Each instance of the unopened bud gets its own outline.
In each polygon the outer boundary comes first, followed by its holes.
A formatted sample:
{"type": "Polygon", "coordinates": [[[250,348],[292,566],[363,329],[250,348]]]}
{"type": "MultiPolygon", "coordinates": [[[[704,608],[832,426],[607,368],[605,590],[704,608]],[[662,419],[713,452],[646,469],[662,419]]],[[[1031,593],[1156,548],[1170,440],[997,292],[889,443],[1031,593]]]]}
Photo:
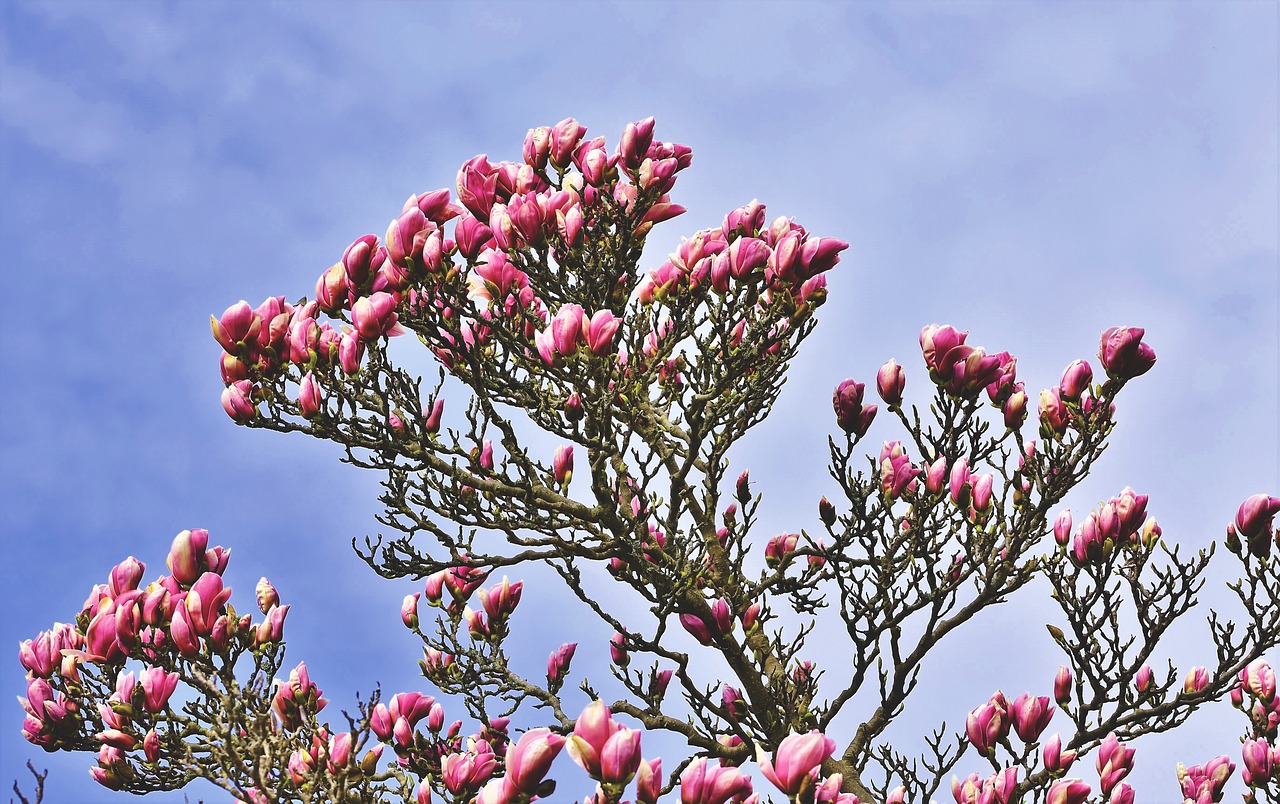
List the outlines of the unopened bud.
{"type": "Polygon", "coordinates": [[[1062,666],[1057,673],[1054,684],[1055,699],[1060,705],[1064,705],[1070,702],[1072,698],[1072,693],[1073,677],[1069,668],[1062,666]]]}
{"type": "Polygon", "coordinates": [[[571,422],[576,422],[582,419],[584,411],[581,399],[577,392],[573,392],[566,400],[563,408],[566,419],[571,422]]]}
{"type": "Polygon", "coordinates": [[[277,591],[267,578],[262,577],[255,588],[257,602],[261,611],[265,614],[269,612],[272,607],[279,604],[280,599],[277,591]]]}
{"type": "Polygon", "coordinates": [[[824,496],[819,500],[819,510],[820,518],[826,527],[830,528],[835,525],[837,518],[836,511],[833,504],[824,496]]]}

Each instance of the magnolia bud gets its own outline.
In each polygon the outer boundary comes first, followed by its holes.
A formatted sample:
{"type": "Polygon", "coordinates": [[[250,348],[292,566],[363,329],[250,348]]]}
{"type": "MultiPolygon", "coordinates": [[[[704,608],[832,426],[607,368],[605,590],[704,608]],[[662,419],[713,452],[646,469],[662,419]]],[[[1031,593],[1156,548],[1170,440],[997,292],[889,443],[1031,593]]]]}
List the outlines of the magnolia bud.
{"type": "Polygon", "coordinates": [[[420,593],[413,593],[405,596],[402,603],[401,612],[402,621],[407,628],[412,629],[417,629],[419,620],[417,610],[420,593]]]}
{"type": "Polygon", "coordinates": [[[1057,673],[1054,684],[1054,692],[1056,701],[1061,705],[1065,705],[1071,701],[1072,695],[1073,676],[1069,668],[1062,666],[1057,673]]]}
{"type": "Polygon", "coordinates": [[[892,410],[900,406],[905,385],[905,371],[893,360],[889,360],[880,369],[877,375],[877,391],[881,398],[892,410]]]}
{"type": "Polygon", "coordinates": [[[256,597],[259,607],[263,614],[268,613],[272,607],[278,605],[280,601],[278,593],[273,585],[269,582],[267,578],[263,577],[258,582],[255,589],[256,597]]]}
{"type": "Polygon", "coordinates": [[[566,400],[563,408],[566,419],[571,422],[576,422],[582,419],[583,415],[583,408],[581,399],[577,392],[573,392],[566,400]]]}
{"type": "Polygon", "coordinates": [[[615,632],[610,641],[610,653],[612,662],[621,667],[626,667],[629,663],[629,655],[625,647],[626,637],[620,632],[615,632]]]}
{"type": "Polygon", "coordinates": [[[829,528],[833,527],[836,523],[837,517],[836,511],[833,504],[824,496],[819,500],[819,512],[821,521],[829,528]]]}

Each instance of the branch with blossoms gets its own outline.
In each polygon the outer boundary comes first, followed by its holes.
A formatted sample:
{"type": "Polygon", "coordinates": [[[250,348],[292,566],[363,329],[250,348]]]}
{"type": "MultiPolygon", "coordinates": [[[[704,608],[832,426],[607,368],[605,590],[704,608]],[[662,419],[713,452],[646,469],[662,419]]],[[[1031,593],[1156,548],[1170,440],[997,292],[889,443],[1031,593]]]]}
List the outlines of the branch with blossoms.
{"type": "Polygon", "coordinates": [[[20,659],[28,675],[24,737],[47,750],[95,750],[99,759],[90,772],[106,788],[140,793],[181,788],[193,779],[204,778],[237,796],[267,800],[327,801],[388,800],[367,793],[396,775],[374,770],[382,745],[356,760],[368,737],[368,717],[348,718],[349,733],[332,733],[315,718],[327,703],[302,662],[290,672],[288,681],[273,680],[283,663],[282,627],[289,608],[264,578],[255,592],[262,619],[237,614],[222,579],[231,551],[208,545],[208,533],[189,529],[176,536],[168,556],[169,573],[142,587],[145,565],[132,556],[113,568],[106,584],[96,585],[74,623],[59,624],[20,645],[20,659]],[[329,770],[322,780],[304,773],[319,762],[329,770]]]}
{"type": "MultiPolygon", "coordinates": [[[[439,691],[460,697],[466,718],[447,723],[442,705],[421,691],[373,696],[336,729],[316,717],[324,703],[302,664],[283,682],[280,640],[285,611],[267,585],[258,591],[263,622],[235,615],[220,579],[226,551],[206,549],[200,530],[180,535],[170,555],[171,574],[139,592],[141,565],[121,564],[72,626],[57,626],[29,645],[28,739],[50,749],[99,750],[98,781],[137,792],[213,777],[243,800],[380,800],[526,802],[552,795],[551,765],[562,748],[596,785],[592,802],[653,801],[678,789],[683,802],[755,801],[760,795],[742,768],[753,761],[770,785],[792,802],[924,802],[949,785],[957,804],[1086,801],[1093,785],[1064,777],[1075,761],[1093,754],[1104,801],[1127,801],[1136,738],[1180,726],[1200,706],[1236,691],[1254,726],[1245,745],[1246,783],[1264,795],[1276,773],[1263,655],[1280,641],[1280,573],[1269,559],[1279,498],[1256,494],[1241,508],[1226,544],[1242,561],[1240,625],[1213,612],[1208,621],[1217,656],[1178,687],[1175,668],[1155,672],[1168,629],[1194,609],[1213,550],[1184,558],[1146,514],[1147,498],[1128,488],[1076,524],[1060,506],[1106,451],[1122,389],[1157,361],[1140,327],[1114,327],[1101,335],[1098,380],[1089,361],[1071,362],[1057,387],[1040,391],[1034,432],[1027,431],[1030,398],[1010,352],[989,353],[952,326],[929,325],[919,336],[932,401],[924,412],[904,397],[909,372],[893,360],[879,369],[875,390],[901,435],[865,457],[862,442],[879,413],[861,382],[841,382],[832,399],[841,437],[829,440],[837,503],[822,497],[813,528],[765,536],[757,526],[764,496],[729,468],[732,447],[769,414],[847,243],[817,236],[754,200],[685,240],[655,269],[640,264],[652,228],[685,212],[670,195],[693,156],[688,147],[655,139],[652,118],[628,125],[613,152],[572,119],[528,132],[520,163],[469,159],[449,189],[411,196],[383,236],[360,236],[317,281],[314,300],[238,302],[213,320],[228,416],[245,426],[306,434],[342,445],[346,461],[383,475],[381,525],[395,533],[354,543],[361,558],[383,578],[419,580],[399,615],[423,643],[422,674],[439,691]],[[1048,629],[1067,657],[1049,695],[992,696],[953,734],[943,722],[918,756],[885,739],[889,726],[919,698],[927,655],[1040,578],[1051,584],[1063,618],[1048,629]],[[508,576],[529,563],[543,563],[610,633],[608,678],[577,677],[587,708],[569,700],[575,642],[551,649],[543,677],[507,645],[519,626],[525,584],[508,576]],[[818,668],[811,638],[825,609],[843,625],[848,665],[818,668]],[[432,378],[411,373],[392,339],[412,333],[440,365],[432,378]],[[644,732],[672,732],[689,747],[675,762],[640,757],[644,732]],[[149,696],[171,682],[187,690],[180,711],[149,696]],[[535,429],[560,442],[553,450],[530,447],[535,429]],[[1071,726],[1045,737],[1059,707],[1071,726]],[[510,724],[542,718],[517,739],[510,724]]],[[[1189,800],[1216,800],[1235,766],[1225,756],[1178,773],[1189,800]]]]}

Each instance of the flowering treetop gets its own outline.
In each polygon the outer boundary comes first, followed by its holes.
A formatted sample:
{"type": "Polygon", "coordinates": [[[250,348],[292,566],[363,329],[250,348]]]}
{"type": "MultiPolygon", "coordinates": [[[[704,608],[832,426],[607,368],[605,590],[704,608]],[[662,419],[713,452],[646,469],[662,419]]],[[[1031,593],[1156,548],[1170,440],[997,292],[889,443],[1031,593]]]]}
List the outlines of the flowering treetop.
{"type": "MultiPolygon", "coordinates": [[[[628,125],[613,152],[572,119],[528,132],[521,163],[472,158],[459,170],[456,189],[412,195],[382,237],[360,236],[318,280],[313,300],[237,303],[213,320],[228,416],[243,425],[312,435],[342,444],[346,461],[384,474],[382,524],[400,535],[367,540],[357,552],[382,577],[426,579],[403,603],[402,622],[424,640],[423,675],[439,690],[460,696],[475,730],[469,734],[427,693],[376,694],[336,727],[318,718],[325,702],[303,663],[281,681],[284,605],[265,578],[256,593],[263,620],[235,612],[221,578],[229,554],[197,529],[178,535],[169,554],[169,574],[143,588],[141,562],[122,562],[72,624],[57,626],[21,648],[30,679],[25,736],[48,749],[98,749],[95,777],[110,787],[138,791],[172,788],[203,775],[248,801],[378,800],[521,802],[551,796],[550,766],[562,748],[598,785],[591,801],[652,800],[678,787],[682,802],[755,801],[747,762],[790,801],[925,801],[948,783],[957,802],[1086,801],[1093,785],[1065,775],[1078,758],[1096,753],[1097,787],[1108,801],[1131,801],[1132,739],[1179,726],[1198,706],[1231,693],[1251,715],[1244,778],[1257,791],[1273,790],[1279,766],[1274,675],[1261,656],[1280,640],[1280,575],[1269,559],[1279,498],[1256,494],[1243,504],[1226,542],[1241,561],[1241,623],[1209,616],[1215,658],[1186,675],[1157,667],[1165,631],[1192,608],[1213,550],[1185,558],[1166,544],[1143,496],[1128,487],[1077,521],[1060,504],[1106,449],[1121,389],[1157,361],[1141,327],[1114,327],[1101,335],[1098,378],[1084,359],[1069,364],[1058,386],[1040,391],[1036,432],[1025,433],[1029,397],[1010,352],[988,352],[952,326],[925,326],[919,344],[934,396],[926,415],[904,400],[907,370],[891,360],[876,375],[877,394],[904,434],[865,458],[859,445],[880,410],[853,379],[836,387],[829,470],[840,501],[819,500],[813,529],[761,537],[756,526],[761,498],[746,473],[729,473],[729,449],[769,414],[846,243],[820,236],[752,201],[686,240],[657,268],[640,266],[649,230],[685,212],[669,195],[693,156],[688,147],[655,139],[653,118],[628,125]],[[929,651],[1039,576],[1050,582],[1062,617],[1048,628],[1065,661],[1043,692],[990,696],[955,735],[940,727],[916,756],[883,736],[917,691],[929,651]],[[577,645],[555,647],[538,678],[506,651],[525,587],[503,575],[533,561],[552,567],[587,611],[610,629],[611,692],[584,677],[585,710],[565,690],[577,645]],[[818,614],[837,620],[847,640],[847,664],[817,668],[809,638],[818,614]],[[412,333],[440,364],[433,380],[414,375],[397,363],[388,339],[412,333]],[[679,735],[693,755],[672,763],[640,758],[641,733],[657,729],[679,735]],[[532,427],[562,442],[550,455],[529,447],[532,427]],[[617,592],[606,601],[589,591],[585,578],[612,578],[617,592]],[[544,720],[518,738],[508,732],[516,714],[544,720]],[[422,602],[440,613],[424,628],[422,602]],[[171,703],[180,681],[192,698],[171,703]]],[[[1178,773],[1188,800],[1217,800],[1234,766],[1226,756],[1178,773]]]]}

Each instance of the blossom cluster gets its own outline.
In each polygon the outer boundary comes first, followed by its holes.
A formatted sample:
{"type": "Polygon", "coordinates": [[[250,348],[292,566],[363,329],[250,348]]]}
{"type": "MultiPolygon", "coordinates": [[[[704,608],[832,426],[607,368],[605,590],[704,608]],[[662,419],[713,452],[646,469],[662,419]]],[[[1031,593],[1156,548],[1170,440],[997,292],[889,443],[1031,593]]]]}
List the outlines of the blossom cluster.
{"type": "MultiPolygon", "coordinates": [[[[153,766],[166,746],[181,738],[175,714],[168,704],[189,666],[185,661],[199,656],[229,658],[245,651],[259,653],[281,643],[288,605],[280,605],[278,593],[264,577],[256,592],[263,618],[256,623],[252,614],[239,615],[227,604],[232,592],[222,579],[231,552],[208,544],[208,531],[192,528],[176,535],[166,559],[170,573],[142,586],[146,565],[131,556],[112,568],[106,583],[95,585],[74,623],[58,624],[19,645],[19,659],[27,674],[27,696],[20,700],[26,713],[23,736],[48,751],[101,745],[93,776],[105,786],[118,789],[129,776],[126,754],[139,750],[153,766]],[[85,690],[109,693],[86,710],[85,690]],[[127,669],[131,661],[140,666],[138,670],[127,669]]],[[[317,690],[295,680],[293,686],[282,685],[275,694],[281,725],[289,726],[288,713],[302,707],[315,713],[325,705],[317,690]]]]}
{"type": "MultiPolygon", "coordinates": [[[[698,232],[661,266],[640,276],[625,271],[604,279],[603,292],[582,294],[599,305],[593,308],[564,298],[566,275],[620,261],[619,247],[636,254],[652,226],[685,212],[669,196],[679,173],[692,162],[689,147],[655,139],[653,118],[629,124],[612,154],[601,137],[587,139],[586,129],[571,118],[527,133],[522,162],[490,162],[484,154],[467,161],[458,172],[455,195],[445,188],[410,197],[381,240],[373,234],[358,237],[317,281],[314,300],[291,304],[276,296],[254,308],[242,300],[211,320],[214,337],[222,347],[223,408],[238,423],[254,422],[260,402],[277,396],[271,386],[288,367],[296,371],[298,414],[310,420],[325,411],[326,389],[358,373],[367,347],[412,327],[450,370],[461,370],[472,357],[493,358],[503,349],[528,371],[558,366],[580,354],[626,363],[629,356],[619,337],[627,305],[675,304],[681,295],[730,291],[730,285],[752,286],[758,312],[773,310],[762,349],[771,350],[826,297],[825,272],[836,265],[844,241],[811,237],[803,227],[783,217],[767,223],[764,205],[755,201],[729,214],[720,228],[698,232]],[[536,286],[531,276],[554,262],[561,270],[555,281],[536,286]]],[[[655,357],[672,326],[642,330],[645,357],[655,357]]],[[[743,314],[732,328],[730,347],[742,343],[751,316],[743,314]]],[[[661,366],[663,382],[679,382],[677,360],[661,366]]],[[[601,282],[602,277],[583,277],[578,281],[601,282]]]]}

